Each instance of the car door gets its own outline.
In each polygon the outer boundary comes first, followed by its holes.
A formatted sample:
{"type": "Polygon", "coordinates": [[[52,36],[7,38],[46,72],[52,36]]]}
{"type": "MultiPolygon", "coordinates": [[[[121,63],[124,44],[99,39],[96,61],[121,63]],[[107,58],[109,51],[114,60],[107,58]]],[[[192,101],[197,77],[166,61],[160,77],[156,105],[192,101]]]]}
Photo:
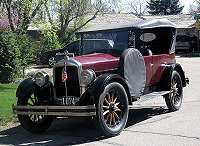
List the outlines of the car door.
{"type": "Polygon", "coordinates": [[[152,56],[153,64],[152,80],[151,83],[153,85],[157,85],[159,82],[161,78],[165,68],[167,65],[175,62],[175,54],[156,54],[158,55],[154,55],[152,56]]]}
{"type": "Polygon", "coordinates": [[[144,58],[146,69],[146,86],[151,86],[152,84],[152,79],[153,73],[152,75],[153,71],[153,63],[152,56],[144,56],[144,58]]]}
{"type": "Polygon", "coordinates": [[[150,86],[152,85],[153,71],[153,62],[152,53],[150,49],[149,48],[149,42],[153,41],[151,40],[154,39],[154,34],[152,37],[152,34],[144,31],[142,31],[139,38],[140,44],[140,48],[141,52],[144,57],[145,64],[146,68],[146,86],[150,86]]]}

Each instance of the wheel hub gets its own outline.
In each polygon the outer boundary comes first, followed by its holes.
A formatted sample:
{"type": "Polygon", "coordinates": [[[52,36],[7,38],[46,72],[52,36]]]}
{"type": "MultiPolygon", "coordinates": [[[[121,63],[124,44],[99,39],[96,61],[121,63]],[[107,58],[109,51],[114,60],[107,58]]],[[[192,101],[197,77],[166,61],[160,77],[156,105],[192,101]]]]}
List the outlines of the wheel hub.
{"type": "Polygon", "coordinates": [[[179,82],[178,82],[177,78],[175,78],[172,80],[171,91],[171,96],[173,100],[173,103],[176,105],[180,104],[181,100],[180,95],[179,91],[180,92],[179,86],[179,82]]]}
{"type": "Polygon", "coordinates": [[[122,104],[118,101],[118,99],[117,95],[115,95],[112,93],[108,93],[105,97],[103,105],[103,115],[107,125],[112,127],[113,126],[117,125],[119,123],[121,115],[121,113],[122,115],[121,110],[119,106],[122,104]]]}
{"type": "Polygon", "coordinates": [[[109,110],[110,112],[114,112],[115,110],[115,104],[113,103],[112,102],[109,106],[109,110]]]}

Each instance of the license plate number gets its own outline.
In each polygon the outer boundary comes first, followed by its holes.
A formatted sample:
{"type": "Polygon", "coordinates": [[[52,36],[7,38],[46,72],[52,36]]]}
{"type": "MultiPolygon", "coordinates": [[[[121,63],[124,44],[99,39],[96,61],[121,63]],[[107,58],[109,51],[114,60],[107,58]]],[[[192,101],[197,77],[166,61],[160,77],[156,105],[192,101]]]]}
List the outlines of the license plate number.
{"type": "Polygon", "coordinates": [[[75,105],[76,102],[75,97],[67,96],[69,97],[64,98],[64,103],[69,106],[70,105],[75,105]]]}

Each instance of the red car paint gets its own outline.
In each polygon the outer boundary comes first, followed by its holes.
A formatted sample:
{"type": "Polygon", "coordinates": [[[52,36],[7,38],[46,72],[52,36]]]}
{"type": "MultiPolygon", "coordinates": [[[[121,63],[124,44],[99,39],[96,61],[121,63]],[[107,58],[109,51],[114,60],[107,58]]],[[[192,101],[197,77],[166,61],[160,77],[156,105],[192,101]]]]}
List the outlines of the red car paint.
{"type": "MultiPolygon", "coordinates": [[[[92,54],[74,57],[74,59],[82,64],[82,68],[85,69],[91,69],[95,71],[97,73],[107,71],[115,70],[118,68],[119,58],[118,56],[114,56],[110,54],[100,53],[96,53],[92,54]]],[[[166,65],[169,64],[175,63],[175,55],[173,54],[159,54],[161,55],[144,56],[145,63],[146,69],[146,86],[149,86],[154,85],[159,82],[166,65]]]]}
{"type": "Polygon", "coordinates": [[[82,64],[82,68],[85,69],[91,69],[95,71],[96,72],[101,72],[117,69],[118,67],[119,57],[114,56],[110,54],[98,53],[94,53],[94,54],[85,55],[74,57],[76,58],[73,58],[82,64]]]}

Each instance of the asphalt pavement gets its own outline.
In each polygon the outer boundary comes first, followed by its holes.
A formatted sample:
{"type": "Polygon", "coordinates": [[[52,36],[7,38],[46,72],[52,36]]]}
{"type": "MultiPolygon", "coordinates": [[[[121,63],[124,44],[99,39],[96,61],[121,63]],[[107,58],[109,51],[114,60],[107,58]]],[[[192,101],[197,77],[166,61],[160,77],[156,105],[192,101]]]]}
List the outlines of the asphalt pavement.
{"type": "Polygon", "coordinates": [[[179,111],[170,113],[166,107],[165,103],[162,97],[149,101],[143,104],[148,105],[155,106],[155,108],[148,108],[144,109],[132,110],[129,113],[129,119],[126,127],[122,133],[119,136],[108,138],[101,136],[93,123],[91,119],[77,118],[73,118],[57,119],[52,125],[49,130],[42,134],[38,135],[31,134],[27,132],[20,126],[16,126],[6,129],[0,131],[0,145],[20,145],[24,146],[41,145],[60,146],[65,145],[108,146],[176,146],[200,146],[200,98],[199,94],[200,88],[199,84],[200,82],[200,58],[187,58],[177,57],[177,61],[182,65],[186,73],[190,80],[190,85],[184,89],[184,97],[182,107],[179,111]]]}

